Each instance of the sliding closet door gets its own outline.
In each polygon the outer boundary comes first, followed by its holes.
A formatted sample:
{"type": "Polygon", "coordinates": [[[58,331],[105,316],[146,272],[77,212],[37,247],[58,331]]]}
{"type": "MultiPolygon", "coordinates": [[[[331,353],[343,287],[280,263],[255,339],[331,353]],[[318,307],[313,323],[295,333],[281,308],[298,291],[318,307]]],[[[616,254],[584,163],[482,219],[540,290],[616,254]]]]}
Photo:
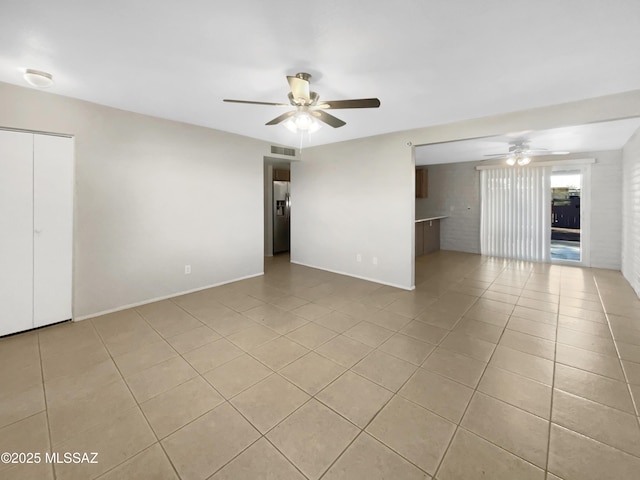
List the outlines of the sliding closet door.
{"type": "Polygon", "coordinates": [[[34,300],[34,327],[71,319],[72,291],[72,233],[73,191],[73,139],[69,138],[44,135],[34,135],[34,246],[33,250],[34,268],[33,296],[34,300]]]}
{"type": "Polygon", "coordinates": [[[32,328],[33,225],[33,160],[33,135],[19,132],[0,131],[0,336],[32,328]]]}

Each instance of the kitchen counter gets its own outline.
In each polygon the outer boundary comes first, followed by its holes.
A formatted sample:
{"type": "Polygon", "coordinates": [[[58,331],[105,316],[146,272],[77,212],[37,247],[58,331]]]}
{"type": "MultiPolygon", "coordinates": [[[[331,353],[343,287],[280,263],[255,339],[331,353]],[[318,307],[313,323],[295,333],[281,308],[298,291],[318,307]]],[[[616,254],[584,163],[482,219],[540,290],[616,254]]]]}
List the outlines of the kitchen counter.
{"type": "Polygon", "coordinates": [[[430,216],[418,219],[415,220],[415,255],[418,256],[430,253],[440,249],[440,220],[448,217],[440,215],[442,216],[430,216]]]}
{"type": "Polygon", "coordinates": [[[447,216],[433,216],[429,217],[418,219],[415,220],[416,223],[427,221],[437,220],[449,217],[447,216]]]}

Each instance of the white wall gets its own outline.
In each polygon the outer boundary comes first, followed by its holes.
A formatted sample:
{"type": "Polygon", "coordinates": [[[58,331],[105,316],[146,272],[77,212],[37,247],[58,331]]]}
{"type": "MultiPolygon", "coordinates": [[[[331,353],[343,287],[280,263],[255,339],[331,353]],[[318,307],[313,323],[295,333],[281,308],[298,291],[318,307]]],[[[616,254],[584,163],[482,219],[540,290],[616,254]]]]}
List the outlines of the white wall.
{"type": "Polygon", "coordinates": [[[412,148],[404,142],[389,140],[386,136],[363,139],[307,149],[302,152],[302,161],[291,164],[291,187],[292,209],[291,232],[291,258],[293,262],[347,274],[409,289],[413,287],[413,250],[414,168],[412,148]],[[362,262],[356,262],[356,254],[361,254],[362,262]],[[379,264],[372,264],[375,256],[379,264]]]}
{"type": "Polygon", "coordinates": [[[0,83],[0,127],[70,134],[75,136],[74,315],[79,318],[125,306],[262,273],[263,267],[263,157],[268,151],[269,144],[241,136],[137,114],[21,87],[0,83]],[[192,265],[192,275],[184,275],[184,264],[192,265]]]}
{"type": "Polygon", "coordinates": [[[638,130],[625,146],[623,150],[623,226],[622,249],[622,273],[640,297],[640,130],[638,130]]]}
{"type": "MultiPolygon", "coordinates": [[[[429,199],[416,199],[416,219],[422,214],[441,214],[451,217],[441,221],[441,249],[446,250],[454,250],[480,254],[480,190],[479,172],[474,168],[486,162],[465,162],[463,163],[431,165],[427,167],[429,171],[429,199]]],[[[562,159],[596,158],[596,163],[591,166],[591,242],[589,247],[591,266],[598,268],[620,269],[622,217],[621,213],[622,207],[622,151],[605,151],[603,152],[584,152],[563,156],[562,159]]],[[[557,156],[539,160],[559,160],[557,156]]]]}

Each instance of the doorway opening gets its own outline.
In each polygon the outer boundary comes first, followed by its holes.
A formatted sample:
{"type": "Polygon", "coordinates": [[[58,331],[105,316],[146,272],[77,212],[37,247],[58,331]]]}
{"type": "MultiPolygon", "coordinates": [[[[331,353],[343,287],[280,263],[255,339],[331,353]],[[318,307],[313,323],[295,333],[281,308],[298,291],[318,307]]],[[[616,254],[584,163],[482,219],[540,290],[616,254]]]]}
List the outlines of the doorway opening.
{"type": "Polygon", "coordinates": [[[290,187],[290,171],[282,169],[273,169],[272,191],[273,205],[272,213],[273,217],[273,255],[290,252],[290,214],[291,210],[290,187]]]}
{"type": "Polygon", "coordinates": [[[584,228],[583,216],[584,206],[583,202],[584,192],[584,177],[582,169],[573,170],[553,171],[551,177],[551,218],[550,253],[552,262],[585,264],[584,228]]]}
{"type": "Polygon", "coordinates": [[[264,156],[264,257],[271,257],[278,254],[284,254],[290,251],[290,209],[291,205],[290,190],[290,167],[291,163],[279,158],[264,156]]]}

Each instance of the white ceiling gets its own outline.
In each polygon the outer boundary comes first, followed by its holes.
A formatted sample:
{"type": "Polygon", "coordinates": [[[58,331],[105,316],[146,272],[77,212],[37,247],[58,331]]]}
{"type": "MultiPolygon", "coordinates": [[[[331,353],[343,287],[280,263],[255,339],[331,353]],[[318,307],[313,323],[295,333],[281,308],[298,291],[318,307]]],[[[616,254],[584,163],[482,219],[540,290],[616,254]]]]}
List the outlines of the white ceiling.
{"type": "Polygon", "coordinates": [[[635,132],[640,128],[640,118],[627,119],[537,131],[513,132],[504,135],[433,144],[415,147],[415,155],[416,165],[426,165],[486,160],[490,159],[489,155],[508,152],[509,146],[517,142],[527,142],[531,148],[542,148],[552,151],[567,151],[572,153],[589,152],[621,149],[635,132]]]}
{"type": "Polygon", "coordinates": [[[588,98],[640,88],[640,63],[637,58],[640,47],[640,2],[636,0],[457,0],[328,0],[311,2],[303,0],[191,0],[182,2],[149,0],[94,2],[83,0],[3,0],[0,7],[0,81],[22,85],[21,70],[31,68],[52,72],[56,83],[49,91],[110,106],[237,133],[274,142],[297,146],[298,140],[283,127],[263,125],[283,111],[275,107],[223,104],[222,98],[283,102],[288,90],[285,75],[303,71],[313,74],[313,88],[326,100],[379,97],[383,105],[377,110],[334,110],[348,125],[335,130],[327,126],[312,136],[311,144],[321,144],[588,98]]]}

